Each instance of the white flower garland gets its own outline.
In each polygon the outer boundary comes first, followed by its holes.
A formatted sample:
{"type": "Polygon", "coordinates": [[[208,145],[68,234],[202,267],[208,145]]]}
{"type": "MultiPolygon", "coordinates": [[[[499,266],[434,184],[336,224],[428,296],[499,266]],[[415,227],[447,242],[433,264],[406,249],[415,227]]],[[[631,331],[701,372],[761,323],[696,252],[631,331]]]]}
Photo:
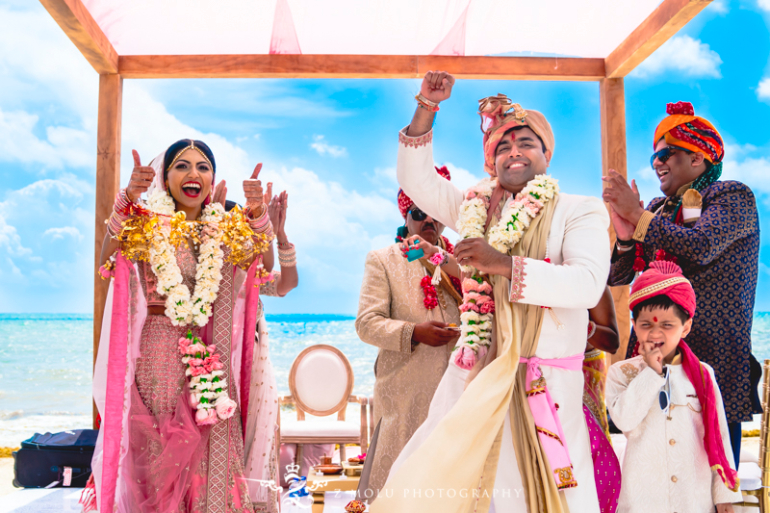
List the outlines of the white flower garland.
{"type": "MultiPolygon", "coordinates": [[[[485,356],[491,343],[492,325],[494,310],[494,302],[491,285],[483,280],[479,272],[471,266],[461,266],[463,271],[472,276],[462,281],[463,302],[460,307],[462,324],[460,340],[455,348],[454,364],[463,369],[471,369],[477,361],[485,356]]],[[[508,254],[521,239],[533,220],[547,203],[558,193],[558,181],[547,175],[537,175],[512,199],[503,208],[500,221],[489,229],[488,243],[498,251],[508,254]]],[[[459,213],[458,230],[463,239],[483,237],[492,193],[498,184],[494,178],[486,178],[467,191],[459,213]]]]}
{"type": "MultiPolygon", "coordinates": [[[[157,288],[159,294],[167,296],[165,313],[174,326],[185,326],[191,324],[204,327],[212,313],[212,305],[216,299],[222,277],[221,271],[224,261],[224,253],[221,248],[222,242],[222,232],[220,224],[224,215],[224,209],[220,203],[211,203],[203,209],[201,218],[202,228],[202,241],[196,267],[196,284],[192,296],[189,289],[183,282],[182,274],[176,259],[176,251],[169,239],[171,229],[169,223],[161,222],[149,250],[149,262],[158,281],[157,288]]],[[[157,190],[150,195],[147,202],[149,210],[157,214],[170,217],[175,214],[175,202],[165,191],[157,190]]]]}
{"type": "MultiPolygon", "coordinates": [[[[157,292],[167,296],[165,314],[175,326],[195,325],[201,327],[206,325],[213,312],[212,306],[216,299],[222,277],[221,269],[224,263],[224,253],[222,249],[223,232],[220,225],[226,212],[220,203],[211,203],[204,207],[201,217],[201,243],[195,275],[196,283],[192,297],[188,288],[183,282],[182,274],[176,259],[176,251],[170,240],[171,222],[160,222],[149,248],[149,262],[157,280],[157,292]]],[[[229,396],[227,390],[227,380],[223,379],[223,365],[219,361],[220,354],[214,354],[215,345],[205,346],[201,340],[188,331],[187,337],[179,339],[179,348],[189,381],[190,395],[190,405],[196,410],[195,419],[198,425],[211,425],[222,419],[231,418],[237,405],[229,396]]],[[[165,191],[157,190],[149,196],[147,204],[150,212],[170,218],[175,215],[175,202],[165,191]]]]}

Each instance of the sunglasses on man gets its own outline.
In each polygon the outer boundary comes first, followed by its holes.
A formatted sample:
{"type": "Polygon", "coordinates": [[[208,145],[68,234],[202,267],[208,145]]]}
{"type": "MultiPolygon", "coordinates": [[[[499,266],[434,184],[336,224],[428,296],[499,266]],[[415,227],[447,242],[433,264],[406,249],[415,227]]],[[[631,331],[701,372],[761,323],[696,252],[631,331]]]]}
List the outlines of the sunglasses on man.
{"type": "Polygon", "coordinates": [[[413,220],[419,222],[424,221],[428,216],[427,214],[416,207],[414,207],[410,210],[410,214],[413,220]]]}
{"type": "Polygon", "coordinates": [[[650,164],[653,169],[655,169],[654,162],[657,158],[661,163],[665,163],[674,155],[676,151],[683,151],[687,153],[692,153],[692,151],[687,149],[674,146],[667,146],[661,150],[653,153],[650,159],[650,164]]]}

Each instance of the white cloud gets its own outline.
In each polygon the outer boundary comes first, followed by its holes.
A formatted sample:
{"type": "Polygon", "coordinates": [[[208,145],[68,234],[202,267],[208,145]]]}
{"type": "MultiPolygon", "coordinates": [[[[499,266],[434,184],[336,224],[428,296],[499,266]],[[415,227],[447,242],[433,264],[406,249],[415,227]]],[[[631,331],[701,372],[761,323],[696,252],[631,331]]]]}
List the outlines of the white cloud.
{"type": "Polygon", "coordinates": [[[341,248],[367,246],[371,236],[368,229],[385,229],[392,225],[394,230],[401,221],[395,202],[375,193],[363,194],[345,187],[336,182],[322,180],[315,172],[296,167],[291,169],[283,168],[279,170],[265,169],[264,173],[274,184],[274,194],[285,189],[289,194],[289,210],[287,220],[287,234],[298,240],[306,247],[330,247],[330,241],[335,240],[334,246],[341,248]]]}
{"type": "Polygon", "coordinates": [[[672,37],[641,64],[632,74],[639,77],[646,77],[668,72],[696,78],[721,78],[720,66],[722,62],[720,56],[705,43],[686,35],[672,37]]]}
{"type": "Polygon", "coordinates": [[[38,116],[22,110],[16,111],[4,111],[0,108],[0,160],[21,162],[27,164],[38,164],[43,168],[61,168],[66,166],[83,167],[93,166],[95,159],[91,140],[88,134],[82,130],[67,127],[51,126],[46,128],[47,139],[41,139],[35,133],[39,120],[38,116]]]}
{"type": "Polygon", "coordinates": [[[757,3],[759,8],[770,12],[770,0],[757,0],[757,3]]]}
{"type": "Polygon", "coordinates": [[[331,145],[325,142],[323,135],[313,135],[313,143],[309,146],[313,149],[320,155],[329,155],[333,157],[342,157],[347,155],[347,150],[343,147],[331,145]]]}
{"type": "MultiPolygon", "coordinates": [[[[770,76],[762,79],[758,85],[757,91],[757,95],[760,100],[770,101],[770,76]]],[[[770,2],[770,0],[767,1],[770,2]]]]}
{"type": "Polygon", "coordinates": [[[467,170],[456,166],[449,162],[445,163],[445,164],[450,172],[451,177],[451,181],[455,186],[464,191],[470,187],[475,185],[487,175],[482,176],[474,174],[467,170]]]}
{"type": "Polygon", "coordinates": [[[45,236],[50,236],[54,240],[63,239],[67,236],[71,237],[77,240],[82,240],[83,236],[77,228],[73,226],[68,226],[66,227],[50,228],[46,230],[43,234],[45,236]]]}
{"type": "Polygon", "coordinates": [[[5,249],[9,255],[22,256],[31,254],[31,249],[24,247],[21,243],[21,239],[15,226],[8,224],[5,217],[0,212],[0,249],[5,249]]]}
{"type": "Polygon", "coordinates": [[[726,14],[729,10],[729,5],[728,7],[729,0],[714,0],[709,7],[712,11],[721,14],[726,14]]]}

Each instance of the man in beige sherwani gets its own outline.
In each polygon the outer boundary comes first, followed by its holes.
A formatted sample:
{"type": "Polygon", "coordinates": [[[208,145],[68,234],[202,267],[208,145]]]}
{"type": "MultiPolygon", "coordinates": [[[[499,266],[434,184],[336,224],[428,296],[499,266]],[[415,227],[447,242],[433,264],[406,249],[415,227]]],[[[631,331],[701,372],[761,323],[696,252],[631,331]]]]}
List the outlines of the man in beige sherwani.
{"type": "MultiPolygon", "coordinates": [[[[394,244],[382,249],[371,251],[367,256],[356,324],[357,333],[362,341],[380,348],[375,365],[374,406],[374,423],[377,427],[374,453],[367,463],[368,485],[364,482],[359,490],[360,499],[373,500],[387,479],[391,466],[408,440],[426,418],[433,395],[447,367],[450,356],[459,332],[448,328],[449,323],[459,327],[461,294],[445,270],[456,266],[454,259],[442,269],[442,280],[435,288],[437,301],[427,301],[422,284],[423,278],[432,276],[434,267],[425,258],[408,262],[402,250],[405,244],[394,244]]],[[[399,207],[405,219],[405,228],[399,229],[401,238],[412,240],[418,235],[427,257],[438,248],[451,253],[453,247],[441,233],[445,227],[420,210],[403,192],[399,191],[399,207]]],[[[445,167],[438,172],[449,178],[445,167]]]]}

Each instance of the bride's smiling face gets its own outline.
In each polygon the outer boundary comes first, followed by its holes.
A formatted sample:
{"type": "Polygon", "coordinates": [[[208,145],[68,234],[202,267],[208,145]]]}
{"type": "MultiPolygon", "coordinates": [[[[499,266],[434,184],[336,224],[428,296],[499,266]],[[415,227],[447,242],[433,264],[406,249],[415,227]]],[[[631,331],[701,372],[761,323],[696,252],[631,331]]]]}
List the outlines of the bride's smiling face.
{"type": "Polygon", "coordinates": [[[212,167],[206,159],[195,149],[186,149],[168,171],[166,181],[167,190],[179,205],[191,208],[200,207],[211,191],[214,175],[212,167]]]}

